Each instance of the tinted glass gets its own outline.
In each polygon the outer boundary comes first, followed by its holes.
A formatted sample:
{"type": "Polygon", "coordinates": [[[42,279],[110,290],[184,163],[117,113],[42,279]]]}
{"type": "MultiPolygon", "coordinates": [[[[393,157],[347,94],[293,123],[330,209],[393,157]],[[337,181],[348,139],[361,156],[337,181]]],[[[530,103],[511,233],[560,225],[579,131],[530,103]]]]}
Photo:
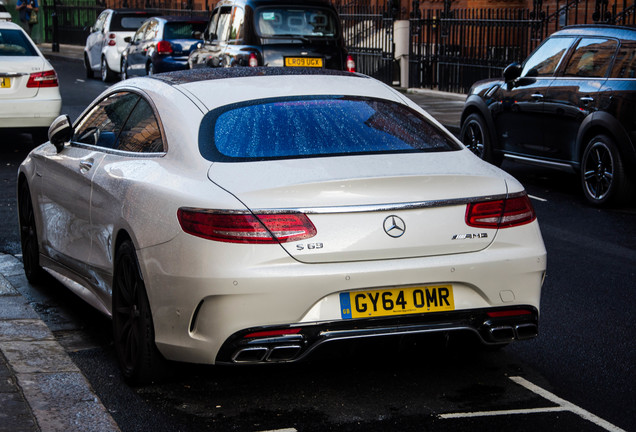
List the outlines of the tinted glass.
{"type": "Polygon", "coordinates": [[[583,38],[578,44],[568,63],[565,72],[565,76],[576,77],[591,77],[600,78],[605,76],[617,47],[617,41],[598,38],[583,38]]]}
{"type": "Polygon", "coordinates": [[[122,92],[109,96],[98,103],[80,122],[76,128],[72,141],[87,144],[108,148],[116,148],[117,138],[128,116],[135,106],[140,97],[132,93],[126,93],[122,92]]]}
{"type": "Polygon", "coordinates": [[[636,78],[636,42],[622,42],[619,50],[617,54],[611,74],[611,78],[636,78]]]}
{"type": "Polygon", "coordinates": [[[0,56],[39,56],[30,42],[22,31],[10,29],[0,29],[0,56]]]}
{"type": "Polygon", "coordinates": [[[332,37],[336,35],[337,27],[337,18],[330,10],[317,8],[297,6],[291,7],[268,7],[258,8],[255,14],[255,23],[258,34],[263,37],[274,36],[285,36],[289,35],[300,36],[332,37]]]}
{"type": "Polygon", "coordinates": [[[159,126],[151,107],[145,99],[140,99],[128,118],[119,136],[117,149],[126,151],[147,153],[148,152],[162,152],[164,149],[159,126]]]}
{"type": "Polygon", "coordinates": [[[216,32],[217,38],[218,40],[223,41],[227,40],[228,34],[228,30],[231,16],[232,8],[230,7],[222,7],[220,10],[216,32]]]}
{"type": "Polygon", "coordinates": [[[113,15],[110,25],[110,31],[136,31],[146,19],[150,17],[150,15],[145,13],[123,14],[118,13],[113,15]]]}
{"type": "Polygon", "coordinates": [[[527,59],[522,71],[521,76],[536,77],[552,76],[556,70],[562,59],[565,54],[574,41],[574,38],[565,38],[555,37],[547,40],[527,59]]]}
{"type": "Polygon", "coordinates": [[[201,32],[201,33],[205,30],[206,24],[205,22],[172,22],[166,24],[164,28],[164,38],[169,40],[174,39],[193,39],[194,37],[193,33],[196,32],[201,32]]]}
{"type": "Polygon", "coordinates": [[[312,157],[334,155],[368,154],[458,150],[458,146],[416,112],[403,105],[389,101],[364,98],[323,97],[319,98],[287,98],[259,101],[221,108],[208,113],[204,119],[200,132],[200,149],[203,156],[210,160],[238,161],[312,157]]]}

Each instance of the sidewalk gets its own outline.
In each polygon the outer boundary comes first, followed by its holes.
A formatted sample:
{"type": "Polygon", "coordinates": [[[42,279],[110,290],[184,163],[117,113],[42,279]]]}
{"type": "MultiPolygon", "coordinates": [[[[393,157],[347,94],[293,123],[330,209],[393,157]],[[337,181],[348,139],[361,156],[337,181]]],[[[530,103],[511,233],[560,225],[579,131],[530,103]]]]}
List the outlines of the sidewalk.
{"type": "Polygon", "coordinates": [[[11,255],[0,254],[0,432],[65,432],[94,431],[98,432],[119,431],[118,427],[97,396],[84,376],[56,340],[47,326],[15,287],[27,283],[20,260],[11,255]]]}

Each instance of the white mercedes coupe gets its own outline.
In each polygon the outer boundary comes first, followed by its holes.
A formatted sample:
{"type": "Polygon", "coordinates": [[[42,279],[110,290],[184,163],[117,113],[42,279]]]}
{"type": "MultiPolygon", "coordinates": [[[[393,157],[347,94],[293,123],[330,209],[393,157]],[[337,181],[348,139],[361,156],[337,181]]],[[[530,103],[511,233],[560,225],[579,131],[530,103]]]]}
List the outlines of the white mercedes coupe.
{"type": "Polygon", "coordinates": [[[290,362],[302,359],[323,343],[345,339],[436,332],[469,332],[485,344],[496,346],[537,335],[541,288],[546,270],[546,252],[533,208],[523,186],[509,175],[476,157],[432,118],[399,92],[367,76],[339,71],[267,67],[185,71],[123,81],[103,92],[73,125],[67,115],[59,117],[49,129],[49,141],[32,151],[18,169],[19,217],[25,274],[35,284],[48,273],[100,311],[112,317],[115,346],[122,373],[131,383],[144,384],[157,377],[164,359],[206,364],[290,362]]]}

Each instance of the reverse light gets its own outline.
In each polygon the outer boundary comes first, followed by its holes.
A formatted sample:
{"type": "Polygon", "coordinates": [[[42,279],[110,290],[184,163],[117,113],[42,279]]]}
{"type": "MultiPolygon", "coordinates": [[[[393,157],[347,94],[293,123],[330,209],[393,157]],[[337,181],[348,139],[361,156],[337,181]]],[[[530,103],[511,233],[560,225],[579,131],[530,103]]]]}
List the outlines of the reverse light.
{"type": "Polygon", "coordinates": [[[468,204],[465,219],[467,225],[473,227],[498,229],[518,226],[530,223],[536,219],[536,215],[528,196],[524,193],[523,195],[502,200],[489,201],[473,203],[468,204]]]}
{"type": "Polygon", "coordinates": [[[356,72],[356,67],[355,62],[352,56],[350,55],[348,55],[346,61],[346,67],[348,72],[356,72]]]}
{"type": "Polygon", "coordinates": [[[50,70],[42,72],[31,73],[27,82],[26,86],[29,88],[36,88],[57,87],[59,86],[57,76],[54,70],[50,70]]]}
{"type": "Polygon", "coordinates": [[[157,43],[157,47],[156,47],[158,55],[159,54],[172,54],[173,50],[171,45],[169,41],[162,40],[157,43]]]}
{"type": "Polygon", "coordinates": [[[258,60],[256,54],[252,52],[250,54],[248,63],[249,67],[257,67],[258,65],[258,60]]]}
{"type": "Polygon", "coordinates": [[[180,208],[177,213],[179,223],[185,232],[198,237],[216,241],[235,243],[270,244],[290,242],[309,238],[315,236],[317,232],[313,224],[305,214],[299,213],[273,214],[264,214],[256,215],[244,213],[220,213],[207,210],[180,208]]]}

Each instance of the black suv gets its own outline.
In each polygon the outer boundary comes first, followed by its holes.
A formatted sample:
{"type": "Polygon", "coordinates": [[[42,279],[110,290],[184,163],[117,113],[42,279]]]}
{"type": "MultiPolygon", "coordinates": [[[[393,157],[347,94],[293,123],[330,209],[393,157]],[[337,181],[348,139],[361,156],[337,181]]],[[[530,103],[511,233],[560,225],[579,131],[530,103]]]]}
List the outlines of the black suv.
{"type": "Polygon", "coordinates": [[[259,66],[313,67],[355,71],[355,65],[352,59],[347,53],[337,12],[328,2],[320,0],[220,0],[212,13],[209,23],[199,47],[190,54],[188,61],[190,68],[202,67],[259,66]]]}
{"type": "Polygon", "coordinates": [[[485,160],[500,165],[504,157],[519,161],[579,172],[585,198],[594,205],[628,201],[634,197],[636,165],[636,30],[617,26],[586,25],[567,27],[551,35],[521,64],[511,64],[504,71],[502,80],[486,80],[475,83],[469,93],[462,115],[460,137],[463,143],[485,160]]]}

